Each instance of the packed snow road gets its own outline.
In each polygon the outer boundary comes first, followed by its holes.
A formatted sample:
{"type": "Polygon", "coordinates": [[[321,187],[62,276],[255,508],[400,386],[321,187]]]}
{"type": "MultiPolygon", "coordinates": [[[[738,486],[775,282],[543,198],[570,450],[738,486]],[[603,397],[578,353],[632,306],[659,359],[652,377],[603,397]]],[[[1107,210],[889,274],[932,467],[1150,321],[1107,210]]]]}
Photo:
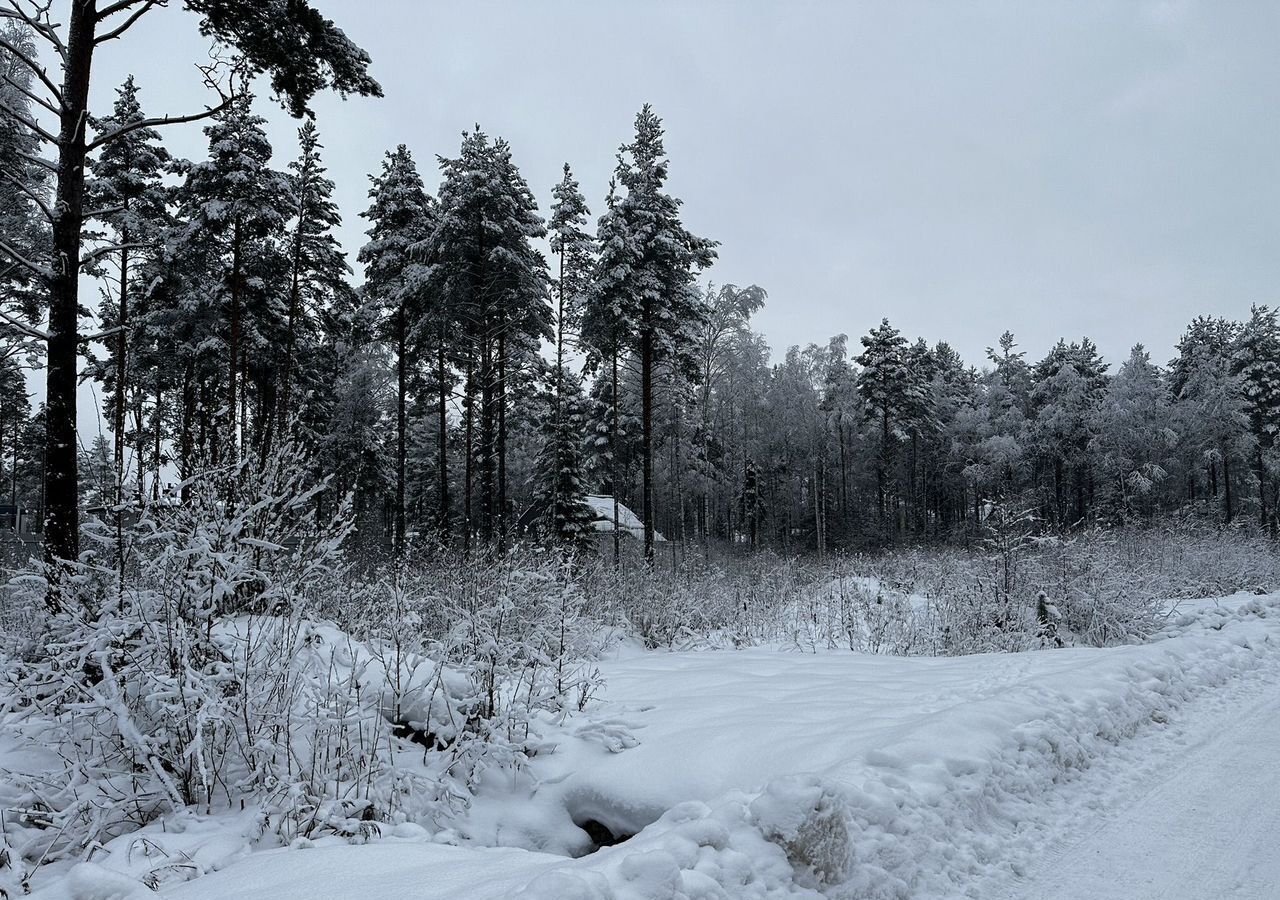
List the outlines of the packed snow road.
{"type": "Polygon", "coordinates": [[[1046,857],[1008,896],[1026,900],[1205,900],[1212,898],[1271,900],[1280,896],[1280,730],[1280,691],[1269,683],[1262,698],[1249,697],[1194,730],[1206,733],[1173,762],[1164,777],[1154,778],[1145,791],[1118,810],[1104,815],[1046,857]]]}

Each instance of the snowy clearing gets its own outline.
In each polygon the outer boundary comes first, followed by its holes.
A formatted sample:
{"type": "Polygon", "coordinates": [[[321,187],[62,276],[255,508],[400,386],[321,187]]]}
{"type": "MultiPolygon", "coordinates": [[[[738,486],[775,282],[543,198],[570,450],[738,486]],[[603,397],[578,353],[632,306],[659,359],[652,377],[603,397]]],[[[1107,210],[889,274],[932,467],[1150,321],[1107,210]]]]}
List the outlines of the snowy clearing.
{"type": "Polygon", "coordinates": [[[102,900],[152,896],[136,879],[217,843],[190,871],[224,869],[162,891],[179,900],[287,900],[294,897],[556,898],[939,897],[1207,896],[1194,885],[1245,897],[1267,897],[1279,863],[1266,842],[1267,784],[1218,761],[1220,756],[1257,773],[1274,750],[1278,732],[1275,695],[1257,696],[1280,672],[1280,597],[1237,597],[1194,605],[1148,644],[1101,649],[1078,648],[952,658],[896,658],[837,652],[810,654],[772,650],[624,654],[604,664],[606,694],[530,764],[537,786],[488,783],[460,829],[433,834],[407,824],[362,847],[329,837],[305,848],[248,853],[243,821],[193,821],[194,838],[147,831],[148,853],[139,853],[136,836],[36,894],[44,900],[102,900]],[[1198,810],[1204,810],[1216,839],[1188,855],[1198,810]],[[1154,864],[1123,876],[1126,858],[1170,858],[1165,877],[1154,864]],[[1230,822],[1257,814],[1256,838],[1237,841],[1230,822]],[[593,852],[584,824],[599,838],[602,826],[625,842],[593,852]],[[1148,787],[1161,760],[1180,759],[1164,783],[1148,787]],[[1216,730],[1204,735],[1179,719],[1183,708],[1216,730]],[[1242,697],[1253,714],[1232,728],[1220,728],[1222,716],[1238,717],[1242,697]],[[1109,822],[1093,823],[1096,809],[1125,809],[1109,822]],[[1178,756],[1179,739],[1201,742],[1178,756]]]}

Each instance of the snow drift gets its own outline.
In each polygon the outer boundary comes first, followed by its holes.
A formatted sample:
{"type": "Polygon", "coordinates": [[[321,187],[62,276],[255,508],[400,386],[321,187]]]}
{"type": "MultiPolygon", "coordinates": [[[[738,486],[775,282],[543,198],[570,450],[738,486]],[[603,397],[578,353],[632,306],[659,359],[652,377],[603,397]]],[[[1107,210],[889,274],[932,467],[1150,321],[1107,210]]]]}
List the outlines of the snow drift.
{"type": "MultiPolygon", "coordinates": [[[[1036,835],[1047,813],[1040,802],[1049,786],[1070,778],[1140,729],[1160,728],[1193,695],[1242,675],[1280,668],[1280,599],[1237,597],[1221,604],[1201,603],[1144,645],[939,659],[769,651],[631,654],[604,664],[608,693],[588,710],[589,721],[552,735],[529,765],[532,784],[485,784],[466,821],[448,833],[399,832],[368,847],[351,847],[334,837],[304,851],[277,851],[227,863],[226,870],[166,890],[166,896],[191,900],[367,896],[581,898],[955,897],[991,873],[1018,873],[1040,849],[1036,835]],[[580,824],[587,816],[633,838],[595,851],[580,824]],[[477,845],[508,845],[523,850],[486,850],[477,845]],[[439,864],[443,881],[423,875],[439,864]],[[601,732],[629,740],[599,740],[601,732]]],[[[47,900],[131,898],[106,871],[98,894],[88,868],[42,894],[47,900]]],[[[138,876],[109,848],[93,865],[138,876]]]]}

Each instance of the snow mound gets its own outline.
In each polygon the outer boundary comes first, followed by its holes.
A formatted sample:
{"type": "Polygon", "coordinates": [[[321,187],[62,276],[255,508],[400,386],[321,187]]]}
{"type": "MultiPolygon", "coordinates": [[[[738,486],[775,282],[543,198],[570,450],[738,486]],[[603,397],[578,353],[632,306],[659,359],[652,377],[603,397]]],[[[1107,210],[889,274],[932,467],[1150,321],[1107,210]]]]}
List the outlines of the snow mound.
{"type": "MultiPolygon", "coordinates": [[[[1162,726],[1191,696],[1261,667],[1280,665],[1280,605],[1274,597],[1198,607],[1172,623],[1150,644],[1103,649],[1081,648],[947,659],[906,659],[838,653],[812,655],[769,652],[651,654],[605,666],[613,703],[649,701],[628,711],[643,728],[638,746],[617,754],[588,753],[576,747],[534,763],[549,778],[530,803],[580,808],[588,796],[593,813],[633,826],[647,816],[654,820],[631,840],[541,875],[546,885],[567,885],[570,874],[583,879],[579,892],[603,876],[615,896],[784,896],[815,889],[832,898],[958,897],[976,880],[1021,872],[1041,849],[1031,838],[1045,793],[1142,728],[1162,726]],[[700,881],[697,874],[729,851],[748,853],[755,867],[750,885],[700,881]],[[726,850],[691,850],[682,835],[700,827],[727,831],[726,850]],[[775,865],[784,863],[789,875],[774,881],[775,865]]],[[[529,885],[530,896],[556,896],[539,882],[529,885]]]]}
{"type": "MultiPolygon", "coordinates": [[[[1280,599],[1241,596],[1222,603],[1189,604],[1148,644],[1101,649],[1079,648],[952,658],[898,658],[842,652],[807,654],[758,649],[730,652],[645,653],[603,663],[608,693],[580,718],[551,733],[519,784],[496,778],[474,800],[469,819],[446,833],[400,828],[362,847],[331,839],[307,849],[266,850],[240,860],[229,844],[214,857],[172,845],[215,872],[185,884],[161,884],[161,894],[181,900],[389,897],[569,900],[848,898],[950,898],[972,894],[977,884],[1016,877],[1044,853],[1054,808],[1044,799],[1138,731],[1163,728],[1192,697],[1241,676],[1272,677],[1280,670],[1280,599]],[[610,846],[584,831],[589,822],[624,840],[610,846]]],[[[137,900],[138,871],[123,872],[118,851],[101,866],[76,868],[39,900],[137,900]]]]}

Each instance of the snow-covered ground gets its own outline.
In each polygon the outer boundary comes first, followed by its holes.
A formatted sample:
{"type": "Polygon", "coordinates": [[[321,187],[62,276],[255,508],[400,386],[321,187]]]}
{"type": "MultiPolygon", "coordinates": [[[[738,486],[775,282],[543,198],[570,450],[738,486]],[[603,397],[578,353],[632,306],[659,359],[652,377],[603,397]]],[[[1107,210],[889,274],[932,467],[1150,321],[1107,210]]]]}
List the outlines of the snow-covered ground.
{"type": "Polygon", "coordinates": [[[602,664],[608,687],[587,712],[553,734],[531,765],[534,781],[490,783],[459,827],[435,835],[406,824],[361,847],[329,839],[309,847],[249,853],[245,821],[190,819],[179,834],[148,832],[145,841],[122,839],[36,896],[49,900],[129,900],[154,894],[138,885],[149,869],[188,865],[191,872],[221,869],[161,891],[176,900],[328,898],[732,898],[811,896],[877,898],[1280,897],[1280,859],[1273,765],[1280,738],[1280,597],[1237,597],[1188,605],[1150,643],[1104,649],[1079,648],[952,658],[898,658],[838,652],[811,654],[765,649],[671,653],[628,651],[602,664]],[[590,853],[605,830],[627,841],[590,853]]]}

